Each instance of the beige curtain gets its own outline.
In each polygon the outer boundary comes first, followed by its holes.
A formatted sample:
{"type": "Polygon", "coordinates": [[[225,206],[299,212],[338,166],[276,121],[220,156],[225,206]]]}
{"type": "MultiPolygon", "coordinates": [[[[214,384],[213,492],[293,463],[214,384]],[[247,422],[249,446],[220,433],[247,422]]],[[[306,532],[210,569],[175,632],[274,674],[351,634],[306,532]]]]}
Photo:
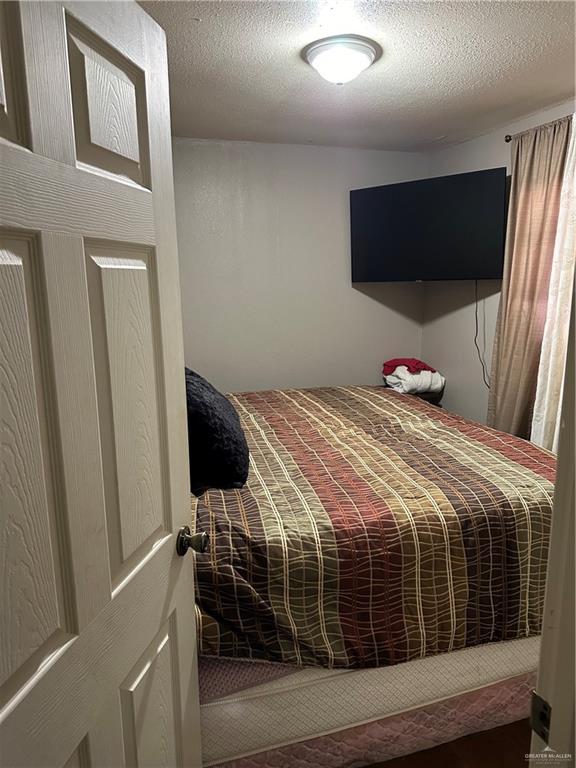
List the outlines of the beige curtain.
{"type": "Polygon", "coordinates": [[[512,177],[507,230],[503,284],[495,340],[488,411],[488,423],[497,428],[526,438],[530,436],[532,414],[547,305],[549,284],[559,212],[561,190],[570,136],[572,118],[568,117],[516,136],[512,142],[512,177]]]}
{"type": "Polygon", "coordinates": [[[566,361],[576,258],[576,134],[573,114],[571,136],[568,150],[560,201],[560,207],[550,280],[547,311],[540,358],[531,434],[531,440],[541,446],[556,452],[558,447],[564,374],[566,361]]]}

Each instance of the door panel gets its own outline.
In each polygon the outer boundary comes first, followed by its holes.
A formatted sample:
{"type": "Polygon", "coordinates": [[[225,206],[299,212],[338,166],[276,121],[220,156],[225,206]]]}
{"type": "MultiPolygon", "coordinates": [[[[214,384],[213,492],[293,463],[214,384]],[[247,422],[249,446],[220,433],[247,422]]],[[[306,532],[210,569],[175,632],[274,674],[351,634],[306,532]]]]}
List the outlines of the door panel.
{"type": "Polygon", "coordinates": [[[168,621],[146,651],[121,687],[122,716],[125,747],[128,764],[142,766],[149,768],[168,768],[177,764],[176,745],[180,739],[176,738],[178,725],[174,710],[177,699],[174,695],[174,685],[178,682],[173,676],[173,657],[174,629],[168,621]],[[157,702],[157,706],[150,706],[150,701],[157,702]]]}
{"type": "Polygon", "coordinates": [[[65,768],[88,768],[89,764],[87,755],[88,753],[88,748],[86,740],[84,739],[65,764],[65,768]]]}
{"type": "Polygon", "coordinates": [[[28,3],[0,8],[0,18],[22,34],[20,39],[0,33],[2,64],[0,121],[0,417],[2,500],[2,650],[0,672],[0,749],[5,766],[200,766],[192,560],[174,554],[177,528],[190,523],[183,362],[172,179],[166,53],[163,33],[136,3],[28,3]],[[28,108],[6,128],[16,82],[28,108]]]}
{"type": "Polygon", "coordinates": [[[100,350],[96,368],[103,453],[107,455],[106,466],[107,510],[112,576],[116,579],[130,557],[152,535],[170,527],[165,511],[165,497],[162,479],[158,398],[158,372],[155,347],[157,324],[152,318],[151,295],[152,288],[149,263],[152,256],[147,249],[110,244],[87,242],[86,250],[94,347],[100,350]]]}
{"type": "Polygon", "coordinates": [[[35,385],[35,370],[31,328],[36,325],[35,309],[27,297],[25,269],[30,276],[35,247],[33,235],[0,232],[0,361],[11,361],[10,367],[0,364],[0,388],[2,392],[2,407],[0,412],[1,468],[0,501],[3,519],[1,546],[4,553],[2,577],[2,599],[0,603],[0,625],[14,630],[3,639],[0,658],[0,687],[29,661],[63,625],[62,621],[53,551],[50,543],[51,529],[45,466],[40,437],[40,421],[35,385]]]}
{"type": "Polygon", "coordinates": [[[27,140],[25,103],[22,97],[25,90],[19,11],[18,6],[14,3],[1,3],[0,8],[0,136],[19,144],[26,144],[27,140]]]}
{"type": "Polygon", "coordinates": [[[124,176],[144,186],[149,186],[148,139],[144,73],[137,67],[71,17],[67,15],[68,48],[76,144],[76,154],[79,161],[120,176],[124,176]]]}

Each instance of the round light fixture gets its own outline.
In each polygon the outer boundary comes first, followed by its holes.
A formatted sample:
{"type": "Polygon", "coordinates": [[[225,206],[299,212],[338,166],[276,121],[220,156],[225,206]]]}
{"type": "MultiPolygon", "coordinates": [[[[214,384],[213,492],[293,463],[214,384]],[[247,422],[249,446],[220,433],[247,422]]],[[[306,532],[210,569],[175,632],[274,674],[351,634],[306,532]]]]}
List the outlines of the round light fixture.
{"type": "Polygon", "coordinates": [[[382,49],[374,40],[355,35],[339,35],[318,40],[306,46],[302,52],[303,57],[325,80],[337,84],[347,83],[354,79],[378,59],[382,54],[382,49]]]}

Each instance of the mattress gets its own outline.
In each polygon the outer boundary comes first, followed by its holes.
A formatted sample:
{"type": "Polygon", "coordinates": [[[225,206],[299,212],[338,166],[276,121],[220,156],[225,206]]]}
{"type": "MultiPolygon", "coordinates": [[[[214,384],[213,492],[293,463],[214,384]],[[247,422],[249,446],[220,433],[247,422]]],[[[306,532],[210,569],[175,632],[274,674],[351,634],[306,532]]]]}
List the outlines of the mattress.
{"type": "Polygon", "coordinates": [[[193,503],[194,526],[210,533],[210,551],[195,558],[197,623],[201,655],[272,661],[301,667],[314,666],[330,669],[381,667],[501,640],[510,640],[539,634],[544,596],[555,465],[555,456],[528,442],[446,412],[412,396],[399,394],[383,387],[339,387],[308,390],[279,390],[229,396],[240,416],[250,449],[250,474],[243,489],[208,492],[193,503]]]}
{"type": "Polygon", "coordinates": [[[483,645],[382,668],[359,670],[327,670],[310,668],[205,702],[201,707],[203,754],[206,767],[229,763],[231,768],[321,766],[337,768],[384,760],[456,738],[467,733],[492,727],[526,717],[528,713],[530,689],[534,684],[539,652],[539,637],[483,645]]]}

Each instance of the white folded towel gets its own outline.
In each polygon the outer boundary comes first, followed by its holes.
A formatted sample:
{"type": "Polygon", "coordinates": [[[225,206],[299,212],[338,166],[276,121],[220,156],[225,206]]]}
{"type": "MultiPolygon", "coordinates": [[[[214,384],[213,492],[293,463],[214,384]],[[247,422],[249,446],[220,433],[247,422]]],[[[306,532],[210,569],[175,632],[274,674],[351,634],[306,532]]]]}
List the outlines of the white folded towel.
{"type": "Polygon", "coordinates": [[[441,391],[445,384],[445,378],[437,372],[423,371],[415,374],[409,373],[407,366],[397,366],[392,374],[384,377],[386,384],[395,390],[401,393],[410,394],[428,392],[437,392],[441,391]]]}

